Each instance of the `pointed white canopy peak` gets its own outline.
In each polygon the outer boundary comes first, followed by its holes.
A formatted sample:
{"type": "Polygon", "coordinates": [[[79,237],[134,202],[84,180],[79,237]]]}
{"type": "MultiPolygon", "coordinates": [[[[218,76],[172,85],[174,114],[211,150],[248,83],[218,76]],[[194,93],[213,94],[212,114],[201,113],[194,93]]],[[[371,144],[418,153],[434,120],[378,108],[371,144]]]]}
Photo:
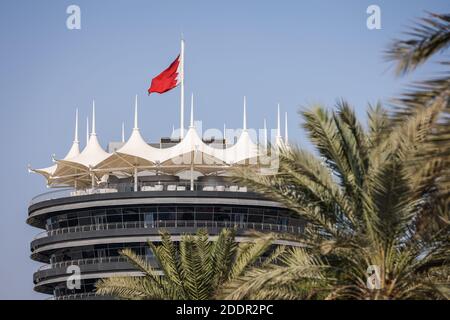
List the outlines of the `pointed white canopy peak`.
{"type": "Polygon", "coordinates": [[[247,122],[246,105],[246,96],[244,96],[243,109],[243,130],[247,130],[247,122]]]}
{"type": "Polygon", "coordinates": [[[109,155],[101,146],[98,140],[95,128],[95,102],[93,99],[92,112],[92,130],[86,146],[80,154],[75,157],[71,157],[70,159],[57,160],[58,166],[56,172],[55,170],[55,175],[60,175],[69,171],[73,170],[75,166],[82,170],[89,170],[108,157],[109,155]]]}
{"type": "Polygon", "coordinates": [[[68,159],[73,158],[79,155],[80,153],[79,147],[78,132],[78,109],[76,109],[75,129],[74,138],[71,148],[64,158],[64,159],[68,159]]]}
{"type": "MultiPolygon", "coordinates": [[[[139,163],[148,165],[151,164],[156,163],[160,155],[160,149],[150,146],[143,138],[141,134],[139,129],[134,129],[130,137],[126,143],[121,148],[116,151],[123,157],[129,157],[128,161],[134,161],[139,163]]],[[[110,158],[115,158],[114,154],[110,158]]]]}
{"type": "Polygon", "coordinates": [[[188,129],[184,138],[180,143],[168,148],[160,149],[159,162],[164,165],[166,164],[170,164],[178,166],[188,166],[192,163],[196,163],[204,161],[215,163],[224,163],[224,149],[217,149],[210,146],[203,142],[194,126],[188,129]]]}
{"type": "Polygon", "coordinates": [[[222,159],[223,157],[225,163],[232,164],[230,165],[239,163],[244,160],[256,158],[258,155],[258,148],[256,144],[252,140],[248,131],[244,129],[235,144],[229,148],[223,149],[223,154],[222,159]]]}
{"type": "Polygon", "coordinates": [[[60,175],[60,173],[64,172],[68,169],[72,170],[74,167],[74,165],[78,165],[79,169],[84,170],[88,170],[93,167],[94,167],[109,156],[109,153],[103,150],[99,142],[96,134],[95,133],[90,136],[88,143],[81,153],[78,155],[69,159],[57,160],[58,168],[55,173],[55,175],[60,175]]]}
{"type": "Polygon", "coordinates": [[[288,114],[289,113],[285,112],[285,143],[288,144],[288,114]]]}
{"type": "Polygon", "coordinates": [[[122,125],[121,138],[122,143],[126,142],[125,141],[125,133],[124,122],[122,122],[122,125]]]}
{"type": "Polygon", "coordinates": [[[138,97],[136,94],[135,99],[135,106],[134,123],[134,128],[132,129],[137,130],[138,130],[138,97]]]}
{"type": "Polygon", "coordinates": [[[190,119],[190,128],[193,128],[194,126],[194,95],[192,92],[191,97],[191,102],[190,119]]]}
{"type": "Polygon", "coordinates": [[[96,135],[96,127],[95,110],[95,100],[93,100],[92,109],[92,130],[91,135],[96,135]]]}

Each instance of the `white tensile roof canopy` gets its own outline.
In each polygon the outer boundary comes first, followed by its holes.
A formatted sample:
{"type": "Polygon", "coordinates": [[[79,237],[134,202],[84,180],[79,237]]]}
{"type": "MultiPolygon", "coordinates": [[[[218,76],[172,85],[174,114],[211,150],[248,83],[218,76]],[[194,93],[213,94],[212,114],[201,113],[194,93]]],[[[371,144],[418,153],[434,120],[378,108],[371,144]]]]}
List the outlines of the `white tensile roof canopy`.
{"type": "MultiPolygon", "coordinates": [[[[99,143],[96,132],[95,117],[95,105],[93,101],[92,120],[92,129],[85,147],[81,152],[79,151],[78,128],[78,109],[76,114],[75,135],[72,146],[66,156],[61,159],[55,159],[55,164],[49,167],[38,169],[30,169],[31,172],[41,174],[46,180],[49,187],[69,186],[77,189],[96,186],[99,181],[110,175],[121,176],[134,176],[136,181],[139,172],[150,171],[157,173],[175,174],[188,170],[194,170],[204,175],[221,172],[237,165],[243,165],[256,164],[259,156],[258,145],[253,142],[247,129],[246,112],[246,102],[244,97],[243,129],[235,144],[227,148],[215,148],[205,143],[200,137],[194,125],[193,106],[193,98],[191,102],[191,112],[190,125],[183,139],[172,147],[164,148],[157,148],[150,145],[143,139],[138,126],[138,106],[136,95],[135,106],[134,125],[131,136],[122,147],[112,153],[106,152],[99,143]]],[[[277,144],[281,143],[280,130],[280,116],[278,110],[278,125],[277,144]]],[[[267,130],[264,126],[265,133],[264,145],[267,146],[267,130]]]]}

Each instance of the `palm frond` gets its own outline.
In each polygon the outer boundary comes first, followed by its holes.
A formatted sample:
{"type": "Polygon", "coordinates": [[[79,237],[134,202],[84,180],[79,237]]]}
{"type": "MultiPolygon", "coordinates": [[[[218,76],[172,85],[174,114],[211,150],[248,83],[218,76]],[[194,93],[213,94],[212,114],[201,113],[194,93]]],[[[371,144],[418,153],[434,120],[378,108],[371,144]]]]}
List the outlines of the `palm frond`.
{"type": "Polygon", "coordinates": [[[450,14],[442,14],[428,13],[428,16],[420,19],[411,29],[407,34],[410,38],[406,40],[395,40],[386,53],[387,60],[396,62],[396,74],[403,74],[414,70],[426,61],[433,55],[446,49],[450,46],[450,14]]]}

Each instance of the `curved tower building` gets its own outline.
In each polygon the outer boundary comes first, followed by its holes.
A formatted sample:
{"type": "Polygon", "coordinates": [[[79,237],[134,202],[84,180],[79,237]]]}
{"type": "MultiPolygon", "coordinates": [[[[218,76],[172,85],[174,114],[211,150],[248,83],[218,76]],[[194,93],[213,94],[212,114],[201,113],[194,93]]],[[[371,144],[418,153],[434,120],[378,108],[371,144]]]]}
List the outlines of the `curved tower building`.
{"type": "MultiPolygon", "coordinates": [[[[42,230],[31,242],[31,258],[44,264],[32,275],[36,291],[52,295],[54,299],[100,299],[94,292],[94,284],[98,279],[118,275],[141,275],[118,252],[124,248],[131,248],[154,264],[152,253],[148,248],[147,241],[158,242],[160,229],[167,230],[176,241],[185,233],[194,233],[200,228],[206,228],[210,235],[217,234],[223,227],[236,228],[237,241],[250,241],[256,232],[271,232],[297,236],[302,233],[303,225],[301,220],[280,204],[252,191],[245,186],[234,183],[228,178],[230,169],[236,166],[261,166],[262,153],[267,145],[267,138],[259,145],[253,142],[247,129],[244,110],[244,128],[232,144],[223,139],[201,139],[194,125],[192,108],[190,125],[183,139],[163,138],[157,143],[147,143],[142,137],[138,126],[137,105],[136,101],[134,128],[128,141],[111,142],[106,152],[100,145],[97,138],[95,123],[95,105],[93,109],[92,130],[86,145],[80,153],[77,122],[73,144],[67,155],[48,168],[29,170],[45,176],[48,186],[58,189],[35,197],[29,206],[27,223],[42,230]],[[75,271],[80,281],[76,287],[67,285],[75,271]]],[[[278,242],[290,245],[299,245],[293,238],[288,236],[278,242]]]]}

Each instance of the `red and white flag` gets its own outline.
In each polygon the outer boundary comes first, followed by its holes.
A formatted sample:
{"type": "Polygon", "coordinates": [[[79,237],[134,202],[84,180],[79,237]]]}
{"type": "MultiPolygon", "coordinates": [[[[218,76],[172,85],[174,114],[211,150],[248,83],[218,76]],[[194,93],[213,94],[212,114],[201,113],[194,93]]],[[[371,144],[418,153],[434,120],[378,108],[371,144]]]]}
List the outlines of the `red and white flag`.
{"type": "Polygon", "coordinates": [[[180,54],[170,65],[168,68],[163,71],[157,76],[153,78],[149,89],[148,90],[148,94],[155,92],[160,94],[168,91],[174,88],[179,85],[182,81],[183,74],[182,69],[182,55],[180,54]]]}

